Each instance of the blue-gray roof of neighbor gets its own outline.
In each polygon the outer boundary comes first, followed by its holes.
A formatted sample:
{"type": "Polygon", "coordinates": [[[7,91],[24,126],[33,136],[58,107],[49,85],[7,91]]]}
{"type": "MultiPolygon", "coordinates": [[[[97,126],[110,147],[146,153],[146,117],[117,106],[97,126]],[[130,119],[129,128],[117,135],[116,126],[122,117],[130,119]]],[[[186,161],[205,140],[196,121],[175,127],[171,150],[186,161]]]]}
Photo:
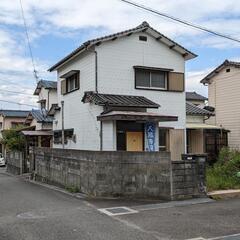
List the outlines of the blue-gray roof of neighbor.
{"type": "Polygon", "coordinates": [[[28,116],[32,116],[32,118],[36,119],[37,122],[46,123],[52,123],[53,121],[53,117],[47,115],[47,113],[44,109],[40,110],[36,109],[32,109],[28,116]]]}
{"type": "Polygon", "coordinates": [[[95,39],[89,40],[85,42],[76,49],[55,64],[51,67],[49,69],[50,72],[55,70],[60,66],[77,55],[93,46],[97,46],[106,41],[112,41],[117,39],[118,38],[126,36],[130,36],[131,34],[143,31],[146,32],[151,35],[158,41],[163,43],[169,47],[169,48],[178,52],[187,60],[197,57],[197,55],[192,52],[188,50],[182,46],[164,35],[153,28],[145,21],[138,26],[124,31],[123,31],[101,37],[95,39]]]}
{"type": "Polygon", "coordinates": [[[50,81],[44,80],[40,80],[37,84],[37,86],[34,92],[34,95],[39,95],[39,93],[42,87],[46,89],[57,89],[57,81],[50,81]]]}
{"type": "Polygon", "coordinates": [[[12,110],[0,109],[0,115],[3,115],[5,117],[10,117],[23,118],[27,117],[30,111],[24,110],[12,110]]]}

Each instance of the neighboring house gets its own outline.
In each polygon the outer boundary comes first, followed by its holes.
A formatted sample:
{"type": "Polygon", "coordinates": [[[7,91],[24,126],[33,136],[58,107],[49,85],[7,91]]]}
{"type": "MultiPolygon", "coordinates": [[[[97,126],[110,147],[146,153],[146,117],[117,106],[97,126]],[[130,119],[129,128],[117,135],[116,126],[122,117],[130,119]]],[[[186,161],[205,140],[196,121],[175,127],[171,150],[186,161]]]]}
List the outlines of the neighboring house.
{"type": "Polygon", "coordinates": [[[170,151],[172,160],[181,160],[181,154],[186,152],[185,135],[186,112],[185,99],[185,61],[195,58],[196,55],[152,28],[146,21],[138,27],[107,36],[87,41],[48,70],[57,71],[58,81],[58,103],[51,112],[56,119],[53,125],[54,133],[54,147],[88,150],[156,151],[170,151]],[[61,136],[64,129],[64,142],[61,136]]]}
{"type": "Polygon", "coordinates": [[[188,101],[195,105],[203,108],[205,106],[206,102],[208,99],[205,97],[195,92],[186,92],[186,101],[188,101]]]}
{"type": "Polygon", "coordinates": [[[34,95],[37,95],[39,99],[38,100],[39,105],[39,109],[46,109],[48,112],[52,106],[52,105],[57,103],[57,83],[56,81],[52,81],[40,80],[38,83],[36,88],[34,92],[34,95]]]}
{"type": "Polygon", "coordinates": [[[227,146],[228,142],[227,137],[227,131],[220,127],[210,124],[205,121],[214,116],[214,113],[200,107],[189,101],[186,101],[186,118],[187,140],[187,153],[199,154],[204,153],[208,153],[208,162],[211,164],[215,162],[220,150],[223,146],[227,146]]]}
{"type": "Polygon", "coordinates": [[[229,130],[228,139],[228,143],[229,147],[236,149],[240,149],[240,113],[239,109],[240,103],[240,62],[236,62],[225,60],[222,64],[212,71],[205,77],[200,82],[208,86],[208,105],[215,108],[215,116],[210,118],[208,122],[215,125],[229,130]]]}
{"type": "Polygon", "coordinates": [[[27,142],[30,146],[48,147],[52,146],[52,135],[53,121],[53,117],[48,115],[49,110],[55,106],[57,102],[57,82],[53,81],[40,80],[37,85],[37,86],[33,94],[38,96],[39,109],[34,109],[30,111],[25,121],[30,127],[30,128],[22,131],[23,135],[26,136],[27,142]]]}
{"type": "MultiPolygon", "coordinates": [[[[2,138],[2,131],[14,128],[16,128],[25,124],[25,119],[26,117],[29,113],[29,111],[17,110],[2,110],[4,109],[0,110],[0,138],[2,138]]],[[[1,143],[0,146],[0,152],[4,154],[5,156],[5,149],[3,145],[1,143]]]]}

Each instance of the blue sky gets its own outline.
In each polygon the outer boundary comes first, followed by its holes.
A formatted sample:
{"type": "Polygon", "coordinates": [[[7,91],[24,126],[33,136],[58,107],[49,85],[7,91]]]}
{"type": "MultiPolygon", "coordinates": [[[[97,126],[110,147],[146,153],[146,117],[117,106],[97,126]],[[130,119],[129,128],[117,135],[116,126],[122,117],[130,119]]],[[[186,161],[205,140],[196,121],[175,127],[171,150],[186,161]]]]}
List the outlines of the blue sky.
{"type": "MultiPolygon", "coordinates": [[[[174,22],[127,5],[118,0],[67,0],[52,1],[48,0],[22,0],[23,6],[28,27],[35,62],[40,78],[55,80],[55,74],[50,74],[47,70],[51,65],[89,39],[134,27],[145,21],[162,33],[166,35],[198,55],[198,57],[186,63],[186,81],[187,90],[194,90],[207,96],[207,88],[202,86],[199,82],[206,74],[226,59],[240,61],[240,44],[192,29],[174,22]]],[[[32,67],[22,21],[19,0],[0,0],[0,100],[13,101],[24,104],[36,105],[36,97],[32,96],[36,82],[32,73],[32,67]],[[15,91],[20,94],[6,92],[15,91]]],[[[169,14],[195,23],[240,39],[240,2],[236,0],[221,1],[211,0],[198,1],[194,0],[135,0],[139,3],[169,14]]],[[[30,107],[0,102],[0,108],[25,109],[30,107]]]]}

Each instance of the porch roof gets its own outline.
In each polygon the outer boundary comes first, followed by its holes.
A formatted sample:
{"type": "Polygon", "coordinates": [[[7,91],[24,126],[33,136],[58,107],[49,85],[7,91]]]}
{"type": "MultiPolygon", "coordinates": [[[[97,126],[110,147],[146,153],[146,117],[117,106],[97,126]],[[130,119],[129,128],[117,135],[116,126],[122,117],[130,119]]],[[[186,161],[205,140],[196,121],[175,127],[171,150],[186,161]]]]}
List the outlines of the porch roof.
{"type": "Polygon", "coordinates": [[[212,125],[204,123],[187,123],[186,126],[187,129],[220,129],[224,130],[224,129],[223,127],[215,126],[217,125],[212,125]]]}
{"type": "Polygon", "coordinates": [[[110,111],[112,112],[105,113],[98,116],[97,115],[97,120],[100,121],[112,120],[116,120],[143,121],[157,121],[161,122],[174,121],[178,121],[178,117],[176,116],[161,115],[157,113],[148,112],[144,112],[126,111],[110,111]]]}
{"type": "Polygon", "coordinates": [[[52,136],[53,134],[53,132],[51,131],[45,131],[37,130],[35,131],[21,131],[21,133],[25,136],[52,136]]]}
{"type": "Polygon", "coordinates": [[[86,103],[91,102],[95,103],[96,105],[114,107],[129,107],[148,108],[156,108],[160,107],[160,105],[143,96],[126,95],[108,94],[103,94],[90,91],[91,92],[85,92],[82,102],[86,103]]]}

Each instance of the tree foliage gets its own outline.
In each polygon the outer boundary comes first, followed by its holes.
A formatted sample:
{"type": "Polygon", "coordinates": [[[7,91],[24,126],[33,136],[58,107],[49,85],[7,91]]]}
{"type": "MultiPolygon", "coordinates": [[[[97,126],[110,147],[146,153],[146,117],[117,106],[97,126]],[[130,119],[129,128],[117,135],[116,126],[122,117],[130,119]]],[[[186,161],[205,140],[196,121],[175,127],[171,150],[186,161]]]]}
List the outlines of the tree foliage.
{"type": "Polygon", "coordinates": [[[1,142],[7,149],[8,150],[22,151],[24,148],[25,144],[25,140],[23,135],[21,135],[20,131],[17,131],[17,129],[10,129],[8,130],[4,130],[2,133],[2,138],[1,142]]]}

